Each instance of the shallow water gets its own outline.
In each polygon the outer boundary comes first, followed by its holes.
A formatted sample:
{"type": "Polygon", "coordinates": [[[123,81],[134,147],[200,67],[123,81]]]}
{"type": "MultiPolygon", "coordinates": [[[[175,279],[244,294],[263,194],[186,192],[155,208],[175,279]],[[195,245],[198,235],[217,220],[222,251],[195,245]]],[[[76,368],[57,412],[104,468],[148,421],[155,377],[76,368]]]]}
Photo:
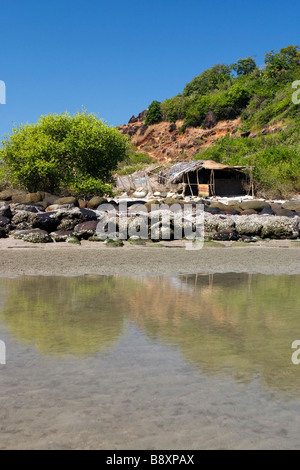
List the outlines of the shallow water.
{"type": "Polygon", "coordinates": [[[300,276],[272,276],[240,274],[220,274],[211,276],[145,277],[90,276],[80,277],[26,277],[0,280],[0,339],[6,343],[6,365],[0,365],[0,449],[177,449],[300,448],[300,366],[292,363],[292,342],[300,338],[300,276]]]}

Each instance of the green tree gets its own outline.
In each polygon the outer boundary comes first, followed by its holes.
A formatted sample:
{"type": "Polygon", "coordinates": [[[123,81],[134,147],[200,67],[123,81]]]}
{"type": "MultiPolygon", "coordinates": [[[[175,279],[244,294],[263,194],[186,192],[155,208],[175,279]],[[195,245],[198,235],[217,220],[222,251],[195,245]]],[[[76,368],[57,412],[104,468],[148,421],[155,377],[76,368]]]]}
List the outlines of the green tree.
{"type": "Polygon", "coordinates": [[[157,123],[161,121],[162,119],[161,103],[160,102],[155,100],[149,106],[145,121],[145,125],[149,125],[157,123]]]}
{"type": "Polygon", "coordinates": [[[53,192],[63,190],[84,195],[89,195],[106,192],[110,188],[106,184],[110,179],[112,170],[116,169],[118,162],[123,160],[126,156],[128,147],[128,140],[115,128],[111,127],[100,120],[93,114],[82,112],[72,116],[68,113],[53,115],[42,116],[36,124],[27,124],[14,129],[12,134],[3,141],[0,156],[7,166],[11,182],[31,191],[39,190],[53,192]]]}
{"type": "Polygon", "coordinates": [[[245,75],[247,75],[254,71],[257,67],[256,63],[252,57],[249,57],[245,59],[239,59],[236,64],[234,64],[232,68],[236,72],[238,76],[245,75]]]}
{"type": "Polygon", "coordinates": [[[217,89],[231,78],[231,73],[232,67],[228,65],[224,64],[218,64],[205,71],[198,76],[194,78],[191,82],[186,85],[183,91],[183,96],[200,95],[204,95],[216,89],[217,89]]]}

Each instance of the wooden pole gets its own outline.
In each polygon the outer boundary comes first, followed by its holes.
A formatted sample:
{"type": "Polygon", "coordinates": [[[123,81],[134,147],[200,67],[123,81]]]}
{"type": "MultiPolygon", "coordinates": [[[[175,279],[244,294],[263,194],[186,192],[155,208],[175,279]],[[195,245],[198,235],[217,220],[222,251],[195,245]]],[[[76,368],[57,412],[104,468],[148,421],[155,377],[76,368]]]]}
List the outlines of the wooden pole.
{"type": "Polygon", "coordinates": [[[189,188],[190,188],[191,196],[193,196],[193,193],[192,188],[190,183],[189,174],[190,173],[187,173],[187,177],[189,188]]]}

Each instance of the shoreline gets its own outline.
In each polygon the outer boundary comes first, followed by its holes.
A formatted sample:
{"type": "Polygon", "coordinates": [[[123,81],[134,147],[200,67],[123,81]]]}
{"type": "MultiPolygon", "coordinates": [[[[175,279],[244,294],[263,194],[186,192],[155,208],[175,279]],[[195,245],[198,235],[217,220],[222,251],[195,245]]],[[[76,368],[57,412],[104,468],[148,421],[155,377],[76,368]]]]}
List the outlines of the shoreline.
{"type": "Polygon", "coordinates": [[[74,246],[63,243],[43,244],[34,245],[10,238],[0,241],[0,277],[16,277],[24,275],[59,276],[108,275],[164,275],[207,274],[233,272],[240,272],[268,274],[300,274],[300,248],[298,244],[294,247],[289,240],[276,240],[260,244],[240,246],[231,246],[225,243],[220,247],[205,246],[200,250],[187,251],[183,246],[174,244],[162,245],[158,243],[151,246],[134,246],[126,245],[121,248],[108,248],[102,243],[85,242],[80,246],[74,246]]]}

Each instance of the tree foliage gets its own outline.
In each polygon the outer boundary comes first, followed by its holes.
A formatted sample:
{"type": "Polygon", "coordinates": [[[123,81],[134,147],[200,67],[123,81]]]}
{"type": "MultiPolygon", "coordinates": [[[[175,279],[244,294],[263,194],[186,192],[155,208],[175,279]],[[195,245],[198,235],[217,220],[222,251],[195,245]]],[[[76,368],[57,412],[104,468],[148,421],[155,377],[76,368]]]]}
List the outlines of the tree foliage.
{"type": "Polygon", "coordinates": [[[233,65],[233,69],[237,74],[239,76],[243,75],[247,75],[253,72],[257,67],[256,63],[252,57],[249,57],[245,59],[239,59],[236,64],[233,65]]]}
{"type": "Polygon", "coordinates": [[[158,101],[153,101],[150,105],[148,109],[147,116],[146,114],[145,124],[148,125],[154,124],[160,122],[162,119],[161,103],[158,101]]]}
{"type": "Polygon", "coordinates": [[[84,195],[106,192],[110,188],[106,184],[110,179],[112,170],[116,169],[119,161],[123,160],[126,156],[128,147],[128,141],[117,129],[109,126],[92,114],[82,112],[72,116],[68,113],[42,116],[36,124],[26,124],[14,129],[12,134],[3,141],[0,156],[8,169],[11,181],[30,191],[40,190],[54,192],[63,190],[84,195]]]}

